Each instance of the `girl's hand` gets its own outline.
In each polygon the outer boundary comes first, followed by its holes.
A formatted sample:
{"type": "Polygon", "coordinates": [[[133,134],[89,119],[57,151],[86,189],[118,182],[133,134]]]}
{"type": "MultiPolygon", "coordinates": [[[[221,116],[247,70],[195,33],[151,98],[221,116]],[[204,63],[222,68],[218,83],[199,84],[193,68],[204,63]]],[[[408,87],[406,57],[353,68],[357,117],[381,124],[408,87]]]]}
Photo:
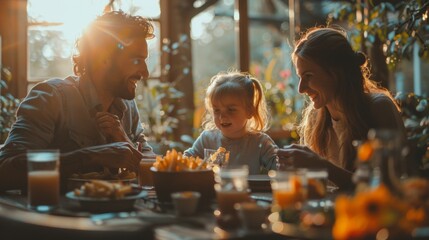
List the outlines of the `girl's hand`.
{"type": "Polygon", "coordinates": [[[310,149],[303,145],[293,144],[287,146],[283,148],[278,149],[277,154],[279,161],[280,165],[283,164],[288,165],[292,164],[296,168],[322,168],[326,167],[325,160],[318,155],[310,149]]]}

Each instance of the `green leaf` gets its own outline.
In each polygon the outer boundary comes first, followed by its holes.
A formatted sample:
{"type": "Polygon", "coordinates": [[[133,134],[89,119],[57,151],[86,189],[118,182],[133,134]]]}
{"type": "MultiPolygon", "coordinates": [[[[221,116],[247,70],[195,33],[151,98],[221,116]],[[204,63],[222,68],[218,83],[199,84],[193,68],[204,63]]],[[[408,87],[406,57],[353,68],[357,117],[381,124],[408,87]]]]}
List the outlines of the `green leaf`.
{"type": "Polygon", "coordinates": [[[368,34],[367,39],[369,42],[373,44],[375,41],[375,36],[372,34],[368,34]]]}
{"type": "Polygon", "coordinates": [[[388,38],[387,39],[391,41],[393,40],[396,34],[396,32],[394,31],[392,31],[388,33],[388,38]]]}
{"type": "Polygon", "coordinates": [[[395,8],[394,5],[388,2],[385,2],[383,3],[385,7],[386,7],[388,11],[393,12],[395,12],[395,8]]]}

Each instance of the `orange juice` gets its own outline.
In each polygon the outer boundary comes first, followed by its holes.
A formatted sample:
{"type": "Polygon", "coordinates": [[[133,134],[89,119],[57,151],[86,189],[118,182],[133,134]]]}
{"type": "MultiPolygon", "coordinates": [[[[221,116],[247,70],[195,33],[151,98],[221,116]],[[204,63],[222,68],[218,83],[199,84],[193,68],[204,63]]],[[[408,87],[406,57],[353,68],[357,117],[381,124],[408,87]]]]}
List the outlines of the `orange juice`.
{"type": "Polygon", "coordinates": [[[274,191],[273,192],[273,197],[274,203],[278,205],[282,208],[286,208],[294,206],[295,203],[301,199],[299,192],[288,191],[280,190],[276,190],[274,191]]]}
{"type": "Polygon", "coordinates": [[[152,186],[154,185],[151,171],[150,170],[150,169],[155,161],[156,160],[150,159],[144,159],[140,161],[139,168],[139,185],[142,186],[152,186]]]}
{"type": "Polygon", "coordinates": [[[222,191],[217,191],[216,196],[217,194],[218,209],[220,210],[222,214],[235,214],[236,212],[234,208],[234,204],[237,203],[249,201],[250,199],[249,195],[247,191],[224,191],[220,190],[222,191]]]}
{"type": "Polygon", "coordinates": [[[30,171],[28,175],[28,186],[29,204],[32,206],[44,205],[53,206],[59,203],[60,192],[59,179],[59,171],[40,170],[42,171],[30,171]]]}
{"type": "Polygon", "coordinates": [[[326,169],[317,169],[315,170],[311,170],[307,171],[308,186],[307,187],[308,199],[321,199],[325,197],[327,192],[328,173],[326,169]]]}
{"type": "Polygon", "coordinates": [[[321,199],[325,197],[326,195],[326,183],[317,179],[309,179],[308,182],[308,199],[321,199]]]}

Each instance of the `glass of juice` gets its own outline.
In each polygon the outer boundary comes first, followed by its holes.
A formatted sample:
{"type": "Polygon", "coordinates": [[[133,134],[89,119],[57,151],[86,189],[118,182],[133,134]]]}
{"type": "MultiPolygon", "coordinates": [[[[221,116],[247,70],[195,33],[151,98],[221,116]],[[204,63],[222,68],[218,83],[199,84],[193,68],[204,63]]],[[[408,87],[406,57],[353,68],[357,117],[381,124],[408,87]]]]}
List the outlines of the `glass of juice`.
{"type": "Polygon", "coordinates": [[[60,155],[59,150],[55,149],[56,150],[27,150],[27,157],[28,181],[28,206],[30,209],[42,212],[48,212],[55,208],[59,205],[60,191],[59,157],[60,155]]]}
{"type": "Polygon", "coordinates": [[[153,165],[155,163],[155,159],[153,158],[150,158],[146,159],[142,159],[139,164],[139,171],[138,175],[139,175],[138,181],[140,186],[142,187],[147,186],[153,186],[154,184],[153,180],[152,173],[150,170],[150,169],[153,165]]]}
{"type": "Polygon", "coordinates": [[[327,193],[328,173],[327,169],[308,169],[306,173],[308,183],[307,190],[308,188],[307,195],[307,199],[310,200],[314,200],[321,199],[325,198],[327,193]]]}
{"type": "Polygon", "coordinates": [[[304,169],[285,169],[287,170],[273,171],[268,172],[271,179],[271,185],[273,197],[272,211],[280,214],[282,221],[289,223],[298,223],[303,203],[305,201],[307,194],[307,188],[306,173],[304,169]]]}
{"type": "Polygon", "coordinates": [[[298,170],[292,169],[276,171],[270,171],[269,175],[271,179],[271,185],[273,196],[273,204],[281,209],[294,208],[296,204],[298,204],[305,200],[307,194],[307,190],[306,171],[302,169],[298,170]]]}
{"type": "Polygon", "coordinates": [[[218,207],[215,213],[218,221],[218,225],[222,228],[227,229],[232,229],[238,227],[240,223],[237,212],[234,206],[237,203],[247,202],[250,201],[248,186],[248,175],[249,171],[247,165],[242,166],[219,168],[216,170],[215,179],[216,183],[215,186],[217,203],[218,207]]]}

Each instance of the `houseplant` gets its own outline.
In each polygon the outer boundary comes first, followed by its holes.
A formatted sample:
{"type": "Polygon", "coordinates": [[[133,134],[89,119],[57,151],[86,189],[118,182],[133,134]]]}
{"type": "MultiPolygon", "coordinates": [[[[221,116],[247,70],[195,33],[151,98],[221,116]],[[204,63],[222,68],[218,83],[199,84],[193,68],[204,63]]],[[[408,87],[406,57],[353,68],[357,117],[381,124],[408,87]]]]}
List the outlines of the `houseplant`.
{"type": "Polygon", "coordinates": [[[10,83],[12,79],[12,75],[10,71],[6,67],[0,66],[1,73],[0,84],[0,106],[1,110],[0,119],[0,144],[4,143],[4,142],[8,136],[11,127],[15,120],[15,113],[17,108],[19,104],[19,99],[15,98],[10,92],[8,88],[8,83],[10,83]]]}

